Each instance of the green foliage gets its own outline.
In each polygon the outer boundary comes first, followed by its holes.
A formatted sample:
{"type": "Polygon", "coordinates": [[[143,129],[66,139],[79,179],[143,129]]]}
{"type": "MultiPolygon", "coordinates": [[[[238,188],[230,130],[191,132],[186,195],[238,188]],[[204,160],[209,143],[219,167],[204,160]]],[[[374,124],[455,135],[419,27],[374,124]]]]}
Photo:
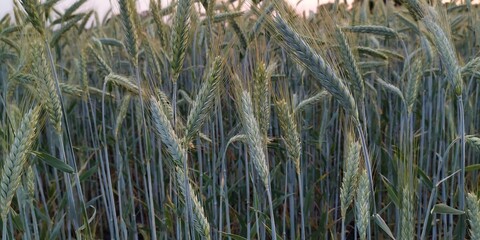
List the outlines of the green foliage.
{"type": "Polygon", "coordinates": [[[95,11],[82,12],[87,1],[79,0],[64,10],[59,8],[60,1],[21,0],[15,5],[14,14],[0,19],[0,214],[2,239],[227,239],[354,239],[463,239],[480,237],[478,188],[480,143],[479,132],[480,60],[479,55],[480,7],[470,2],[427,5],[425,1],[403,0],[401,6],[378,0],[357,4],[350,7],[338,2],[301,15],[285,1],[252,1],[178,0],[164,6],[161,0],[150,0],[150,10],[139,14],[134,0],[119,0],[103,19],[95,11]]]}

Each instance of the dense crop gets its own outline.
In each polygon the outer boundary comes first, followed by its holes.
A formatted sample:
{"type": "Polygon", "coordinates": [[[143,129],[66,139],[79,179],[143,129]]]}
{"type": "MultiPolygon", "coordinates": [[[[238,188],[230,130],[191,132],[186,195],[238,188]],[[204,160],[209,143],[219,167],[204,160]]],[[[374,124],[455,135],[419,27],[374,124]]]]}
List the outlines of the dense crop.
{"type": "Polygon", "coordinates": [[[118,0],[119,14],[109,14],[102,20],[95,11],[80,12],[85,0],[80,0],[62,12],[57,9],[57,1],[22,0],[18,2],[13,13],[0,20],[0,226],[2,239],[394,239],[478,239],[480,235],[480,201],[477,194],[480,165],[480,56],[480,10],[470,2],[445,4],[415,0],[355,2],[351,7],[338,3],[322,5],[314,12],[301,15],[283,0],[250,1],[178,0],[166,6],[151,0],[149,11],[138,13],[135,0],[118,0]]]}

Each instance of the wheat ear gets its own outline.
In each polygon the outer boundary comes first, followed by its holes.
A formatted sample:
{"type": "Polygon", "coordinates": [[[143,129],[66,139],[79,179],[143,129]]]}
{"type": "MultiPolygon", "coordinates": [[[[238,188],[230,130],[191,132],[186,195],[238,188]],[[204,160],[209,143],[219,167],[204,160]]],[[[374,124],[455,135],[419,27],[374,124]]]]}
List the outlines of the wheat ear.
{"type": "Polygon", "coordinates": [[[180,141],[172,127],[170,122],[165,114],[161,103],[152,97],[150,100],[150,107],[152,114],[152,119],[156,132],[160,137],[162,141],[166,146],[168,151],[172,158],[175,166],[183,166],[184,157],[183,150],[180,144],[180,141]]]}
{"type": "Polygon", "coordinates": [[[97,63],[97,67],[99,68],[100,72],[99,74],[101,78],[104,78],[109,74],[113,72],[109,65],[106,62],[101,56],[99,52],[91,46],[88,49],[89,53],[94,57],[97,63]]]}
{"type": "Polygon", "coordinates": [[[306,106],[311,105],[313,105],[317,103],[323,99],[331,95],[326,91],[324,89],[316,94],[308,98],[303,100],[296,105],[294,110],[295,114],[296,114],[303,110],[306,106]]]}
{"type": "Polygon", "coordinates": [[[185,181],[189,181],[185,171],[183,169],[185,160],[185,152],[166,115],[165,114],[161,103],[152,97],[150,100],[150,107],[152,114],[152,120],[154,124],[156,132],[160,137],[165,145],[167,146],[167,150],[173,159],[173,167],[177,184],[183,197],[187,203],[188,208],[188,199],[192,200],[193,204],[192,208],[194,215],[194,226],[198,233],[202,235],[203,238],[210,239],[210,227],[207,219],[205,216],[204,211],[196,196],[190,183],[186,183],[185,181]]]}
{"type": "Polygon", "coordinates": [[[283,99],[275,101],[275,105],[279,121],[280,128],[282,132],[282,137],[285,143],[288,155],[295,165],[296,172],[299,176],[301,171],[300,165],[301,143],[296,121],[294,115],[293,111],[291,106],[288,106],[287,102],[283,99]]]}
{"type": "Polygon", "coordinates": [[[156,92],[156,96],[161,104],[166,115],[169,121],[173,121],[173,110],[169,98],[168,100],[168,96],[162,91],[158,89],[156,92]]]}
{"type": "Polygon", "coordinates": [[[405,101],[407,106],[407,110],[409,114],[411,114],[413,110],[414,104],[418,96],[418,93],[420,85],[420,81],[423,75],[423,69],[424,65],[423,63],[424,61],[420,58],[419,58],[414,61],[410,68],[408,81],[407,84],[407,88],[405,94],[405,101]]]}
{"type": "Polygon", "coordinates": [[[246,135],[250,155],[254,166],[266,190],[269,203],[270,211],[271,229],[272,233],[272,239],[276,240],[276,234],[273,207],[272,195],[271,193],[269,172],[265,154],[264,150],[265,148],[263,139],[260,133],[258,122],[255,118],[252,102],[250,94],[246,91],[242,91],[240,95],[241,99],[240,110],[241,119],[245,135],[246,135]]]}
{"type": "Polygon", "coordinates": [[[407,186],[405,186],[402,192],[403,194],[401,210],[401,238],[399,239],[406,239],[404,240],[411,239],[414,235],[415,237],[414,227],[415,221],[415,216],[414,197],[411,189],[407,186]]]}
{"type": "Polygon", "coordinates": [[[373,25],[359,25],[355,26],[351,26],[342,28],[342,30],[350,32],[357,33],[371,34],[384,36],[389,37],[396,37],[398,34],[394,29],[383,26],[373,25]]]}
{"type": "Polygon", "coordinates": [[[362,76],[357,65],[355,58],[350,47],[348,43],[345,35],[339,27],[335,27],[335,36],[339,45],[340,55],[345,64],[346,69],[350,80],[355,88],[355,89],[359,94],[358,96],[363,100],[365,90],[364,87],[363,77],[362,76]]]}
{"type": "Polygon", "coordinates": [[[342,183],[340,191],[341,216],[342,218],[342,239],[345,239],[346,226],[345,225],[347,211],[352,202],[355,195],[355,191],[357,186],[358,172],[360,160],[360,152],[361,148],[359,143],[351,140],[353,138],[350,138],[347,143],[347,154],[345,160],[342,183]]]}
{"type": "Polygon", "coordinates": [[[192,110],[191,110],[187,119],[187,123],[185,136],[185,140],[187,143],[191,141],[195,135],[200,129],[203,123],[207,118],[212,110],[215,99],[217,95],[219,86],[221,82],[222,61],[222,57],[217,57],[214,61],[209,71],[206,75],[206,79],[198,93],[193,104],[192,110]]]}
{"type": "Polygon", "coordinates": [[[343,175],[342,184],[340,191],[341,212],[342,218],[345,218],[348,208],[352,202],[354,197],[357,184],[358,173],[360,156],[360,152],[361,148],[359,143],[350,141],[346,144],[348,145],[347,157],[346,155],[344,167],[345,166],[343,175]]]}
{"type": "Polygon", "coordinates": [[[197,195],[194,192],[193,187],[189,182],[189,191],[186,190],[184,181],[185,177],[185,173],[182,168],[183,167],[175,167],[176,178],[177,184],[184,199],[188,197],[192,200],[193,204],[192,208],[194,215],[194,226],[197,231],[202,237],[204,239],[211,240],[210,233],[210,225],[205,215],[203,207],[198,199],[197,195]]]}
{"type": "Polygon", "coordinates": [[[251,99],[250,95],[247,91],[243,91],[241,95],[241,118],[244,132],[247,137],[247,141],[249,148],[250,154],[257,172],[259,175],[265,188],[270,188],[269,179],[269,172],[264,151],[264,146],[260,132],[258,122],[255,118],[251,99]]]}
{"type": "Polygon", "coordinates": [[[120,105],[120,109],[118,112],[116,119],[114,131],[113,130],[114,134],[113,134],[115,139],[118,139],[118,134],[123,121],[125,119],[128,109],[128,107],[130,103],[131,95],[127,94],[128,95],[125,95],[120,105]]]}
{"type": "Polygon", "coordinates": [[[32,70],[33,74],[38,77],[37,88],[37,93],[39,98],[48,114],[49,118],[57,133],[60,134],[62,131],[62,111],[59,94],[58,96],[55,86],[55,83],[52,77],[51,69],[47,62],[44,47],[40,44],[35,44],[32,46],[33,50],[33,57],[35,62],[32,70]]]}
{"type": "Polygon", "coordinates": [[[463,77],[469,77],[469,76],[477,74],[478,70],[480,70],[480,57],[477,57],[471,60],[461,68],[461,73],[463,77]]]}
{"type": "Polygon", "coordinates": [[[288,51],[292,55],[298,60],[298,62],[306,68],[320,84],[323,87],[337,100],[344,109],[352,115],[354,119],[358,120],[358,110],[354,99],[351,93],[345,84],[337,75],[333,68],[308,44],[302,39],[300,35],[293,30],[279,15],[275,19],[275,27],[280,34],[280,38],[283,39],[282,44],[288,51]]]}
{"type": "Polygon", "coordinates": [[[39,11],[39,4],[37,0],[21,0],[20,2],[24,9],[27,14],[27,18],[28,20],[41,35],[44,36],[44,22],[42,18],[41,20],[41,11],[39,11]]]}
{"type": "Polygon", "coordinates": [[[358,186],[356,193],[355,208],[356,212],[356,216],[357,228],[359,232],[360,239],[363,240],[367,239],[367,229],[369,225],[370,219],[370,208],[369,193],[368,195],[369,189],[369,178],[366,170],[362,170],[359,175],[358,186]]]}
{"type": "Polygon", "coordinates": [[[23,118],[18,128],[15,133],[15,137],[9,153],[3,164],[0,182],[0,215],[2,220],[5,221],[10,209],[10,205],[16,191],[19,186],[27,161],[28,154],[32,147],[36,133],[36,130],[39,119],[40,112],[40,108],[37,107],[29,111],[23,118]]]}
{"type": "Polygon", "coordinates": [[[107,82],[111,82],[110,81],[117,85],[122,87],[126,90],[133,94],[138,96],[140,93],[140,88],[131,80],[126,77],[119,75],[111,73],[105,77],[105,81],[107,82]]]}
{"type": "Polygon", "coordinates": [[[467,196],[466,200],[467,206],[467,215],[469,219],[470,225],[470,231],[471,239],[475,239],[476,240],[480,239],[480,202],[476,194],[472,193],[468,193],[467,196]]]}
{"type": "Polygon", "coordinates": [[[270,99],[271,92],[270,87],[270,79],[272,72],[273,64],[268,67],[263,63],[260,63],[254,72],[253,77],[254,82],[252,94],[254,107],[255,116],[258,120],[260,132],[265,142],[269,141],[268,140],[268,131],[270,124],[270,111],[271,113],[270,104],[271,106],[270,99]]]}
{"type": "Polygon", "coordinates": [[[433,43],[439,54],[441,60],[445,66],[447,75],[447,79],[453,87],[457,96],[461,95],[463,86],[462,87],[461,74],[461,69],[459,66],[454,49],[448,37],[443,29],[439,25],[435,20],[434,16],[432,16],[433,12],[422,19],[425,27],[432,35],[431,39],[433,43]]]}
{"type": "Polygon", "coordinates": [[[181,71],[184,59],[188,41],[188,36],[190,27],[190,20],[192,1],[190,0],[180,0],[178,4],[173,25],[172,40],[172,47],[173,57],[171,65],[173,70],[172,75],[172,80],[175,84],[181,71]]]}
{"type": "Polygon", "coordinates": [[[138,36],[134,18],[136,14],[135,0],[119,0],[119,5],[121,18],[124,28],[126,35],[126,47],[131,58],[133,63],[137,65],[138,43],[138,36]]]}
{"type": "Polygon", "coordinates": [[[78,62],[78,70],[80,77],[80,82],[85,95],[83,96],[88,97],[89,95],[89,90],[88,92],[89,85],[88,74],[87,67],[88,69],[87,62],[87,55],[86,50],[84,47],[81,51],[80,56],[80,58],[78,62]]]}

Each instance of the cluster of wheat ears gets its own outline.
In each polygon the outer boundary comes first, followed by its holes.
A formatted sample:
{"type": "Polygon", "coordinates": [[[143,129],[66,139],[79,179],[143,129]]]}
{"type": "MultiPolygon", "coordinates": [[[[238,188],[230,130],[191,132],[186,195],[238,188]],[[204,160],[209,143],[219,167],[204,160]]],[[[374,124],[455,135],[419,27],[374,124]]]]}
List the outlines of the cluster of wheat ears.
{"type": "Polygon", "coordinates": [[[480,200],[477,195],[480,166],[480,54],[480,9],[469,0],[444,4],[437,0],[360,1],[348,6],[339,1],[320,6],[313,12],[300,14],[284,0],[221,1],[217,0],[176,0],[163,7],[161,1],[151,0],[148,12],[138,13],[135,0],[118,0],[102,20],[95,11],[80,11],[87,0],[79,0],[64,10],[57,8],[59,0],[15,0],[14,12],[0,19],[0,230],[2,239],[360,239],[480,239],[480,200]]]}

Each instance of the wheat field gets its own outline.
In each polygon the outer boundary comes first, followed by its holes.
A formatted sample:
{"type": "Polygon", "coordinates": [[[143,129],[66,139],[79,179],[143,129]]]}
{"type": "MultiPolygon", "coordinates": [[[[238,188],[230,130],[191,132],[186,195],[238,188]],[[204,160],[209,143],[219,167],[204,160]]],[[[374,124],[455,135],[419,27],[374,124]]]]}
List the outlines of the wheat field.
{"type": "Polygon", "coordinates": [[[79,0],[64,10],[57,8],[58,0],[20,0],[15,2],[14,12],[0,19],[0,233],[2,240],[13,239],[249,239],[480,239],[480,173],[480,8],[469,0],[443,3],[437,0],[356,1],[350,7],[341,1],[318,6],[314,12],[300,14],[284,0],[176,0],[167,5],[151,0],[148,12],[137,12],[135,0],[118,0],[119,14],[110,11],[103,19],[94,11],[79,11],[86,0],[79,0]]]}

